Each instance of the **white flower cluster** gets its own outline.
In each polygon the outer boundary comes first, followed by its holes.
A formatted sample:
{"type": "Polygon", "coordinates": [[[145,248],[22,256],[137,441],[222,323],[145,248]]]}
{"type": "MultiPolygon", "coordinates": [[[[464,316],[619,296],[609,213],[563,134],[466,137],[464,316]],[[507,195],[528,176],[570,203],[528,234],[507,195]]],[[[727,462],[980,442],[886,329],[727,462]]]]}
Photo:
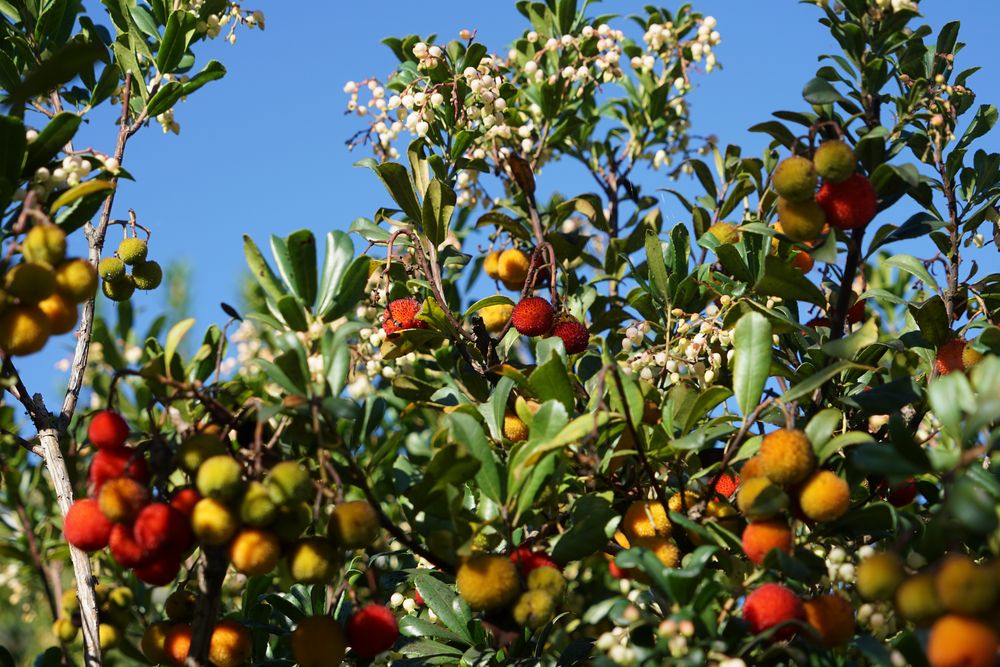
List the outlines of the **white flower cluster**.
{"type": "MultiPolygon", "coordinates": [[[[648,381],[663,380],[670,386],[684,379],[695,380],[705,386],[713,384],[724,362],[730,362],[733,356],[732,341],[733,332],[722,327],[724,312],[712,303],[706,308],[704,316],[700,313],[685,314],[681,309],[675,309],[670,313],[677,323],[666,344],[648,346],[649,323],[641,322],[627,328],[622,343],[622,351],[638,350],[621,363],[626,372],[637,373],[640,379],[648,381]]],[[[722,298],[724,308],[731,302],[727,295],[722,298]]]]}
{"type": "Polygon", "coordinates": [[[915,12],[919,10],[918,4],[918,0],[874,0],[874,3],[877,8],[883,11],[888,11],[897,12],[906,10],[915,12]]]}
{"type": "Polygon", "coordinates": [[[175,121],[174,110],[169,108],[168,110],[156,116],[156,120],[160,123],[164,134],[171,132],[178,135],[180,131],[180,126],[178,122],[175,121]]]}
{"type": "Polygon", "coordinates": [[[606,654],[611,661],[618,665],[629,667],[638,663],[638,658],[635,651],[629,644],[629,638],[628,629],[621,627],[615,627],[611,631],[603,633],[596,640],[595,647],[606,654]]]}
{"type": "MultiPolygon", "coordinates": [[[[565,35],[547,38],[532,30],[525,35],[528,43],[540,45],[532,56],[519,65],[528,82],[556,84],[560,81],[601,82],[608,83],[624,76],[620,66],[625,38],[623,31],[612,29],[607,23],[595,27],[587,25],[582,28],[579,35],[565,35]],[[572,64],[567,64],[558,71],[547,75],[538,64],[549,53],[555,53],[557,57],[569,54],[572,64]],[[596,53],[591,53],[591,46],[596,47],[596,53]]],[[[517,51],[511,50],[508,55],[509,64],[513,65],[524,56],[517,51]]]]}
{"type": "MultiPolygon", "coordinates": [[[[689,51],[694,62],[704,62],[705,71],[711,73],[718,63],[712,48],[721,42],[721,35],[715,28],[718,21],[710,15],[701,20],[695,38],[680,42],[673,22],[651,23],[643,36],[643,41],[646,45],[645,55],[632,57],[630,63],[633,69],[644,72],[654,72],[658,61],[662,61],[667,68],[673,56],[678,50],[682,53],[689,51]]],[[[678,91],[685,91],[691,86],[684,77],[679,77],[672,83],[678,91]]]]}
{"type": "MultiPolygon", "coordinates": [[[[196,24],[197,31],[213,39],[221,35],[225,27],[230,26],[225,41],[231,44],[235,43],[237,26],[242,25],[250,29],[258,28],[263,31],[265,27],[265,16],[260,10],[248,11],[243,10],[237,3],[230,3],[226,10],[218,14],[210,14],[203,20],[199,19],[196,24]]],[[[204,0],[194,0],[188,3],[188,11],[198,14],[204,0]]]]}
{"type": "MultiPolygon", "coordinates": [[[[72,187],[80,184],[94,169],[92,162],[78,154],[65,157],[59,166],[51,170],[47,167],[39,167],[35,172],[28,186],[42,199],[55,190],[72,187]]],[[[117,174],[120,168],[118,160],[95,152],[92,156],[99,164],[98,168],[109,174],[117,174]]],[[[37,131],[29,129],[26,133],[29,144],[37,138],[37,131]]],[[[14,194],[16,199],[21,200],[27,195],[27,190],[20,190],[14,194]]]]}
{"type": "Polygon", "coordinates": [[[401,373],[405,374],[411,371],[416,361],[417,355],[413,352],[388,361],[382,357],[381,348],[386,339],[386,334],[379,323],[380,311],[370,306],[360,306],[355,313],[359,319],[373,322],[373,326],[359,330],[359,340],[355,348],[355,364],[351,380],[346,388],[348,395],[359,400],[374,393],[374,380],[379,377],[391,380],[401,373]]]}

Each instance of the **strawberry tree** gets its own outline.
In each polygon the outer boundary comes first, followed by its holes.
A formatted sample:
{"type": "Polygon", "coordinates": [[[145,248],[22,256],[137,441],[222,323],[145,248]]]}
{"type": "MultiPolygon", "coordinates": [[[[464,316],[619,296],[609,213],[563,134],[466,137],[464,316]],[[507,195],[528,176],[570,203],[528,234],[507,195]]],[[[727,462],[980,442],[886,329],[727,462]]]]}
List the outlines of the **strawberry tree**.
{"type": "MultiPolygon", "coordinates": [[[[384,40],[400,62],[388,77],[346,83],[347,106],[361,126],[348,143],[385,193],[384,205],[345,230],[243,240],[251,283],[245,303],[202,332],[191,319],[161,318],[140,332],[127,299],[104,317],[92,315],[98,277],[111,300],[154,277],[140,211],[121,223],[127,237],[109,263],[92,225],[86,285],[60,289],[62,206],[104,202],[103,226],[110,225],[111,184],[30,189],[11,206],[11,269],[31,263],[55,274],[52,294],[86,296],[71,398],[85,385],[95,410],[58,420],[29,398],[11,362],[24,335],[3,339],[9,388],[37,427],[37,440],[6,411],[8,439],[23,450],[5,463],[5,499],[22,525],[8,536],[50,601],[58,642],[41,660],[75,660],[79,625],[88,664],[119,660],[168,665],[513,664],[844,665],[995,665],[1000,604],[996,458],[1000,412],[1000,281],[987,268],[996,265],[1000,157],[976,147],[998,118],[995,107],[975,104],[971,70],[959,67],[959,25],[924,26],[914,1],[848,0],[809,7],[840,45],[803,87],[801,104],[751,128],[770,142],[760,156],[690,135],[688,92],[717,67],[718,25],[689,6],[645,9],[637,16],[593,15],[588,2],[516,2],[527,23],[505,52],[493,52],[467,31],[452,41],[417,35],[384,40]],[[67,516],[60,521],[49,493],[29,495],[42,473],[27,452],[41,453],[67,516]],[[548,177],[569,162],[592,179],[568,182],[581,191],[555,191],[548,177]],[[60,569],[68,542],[78,591],[62,597],[60,569]]],[[[207,4],[168,11],[155,5],[109,16],[125,35],[111,48],[124,80],[121,137],[142,126],[158,93],[135,102],[127,59],[133,21],[143,44],[180,71],[193,63],[166,36],[186,25],[186,47],[226,25],[207,4]]],[[[8,312],[24,314],[44,300],[13,278],[8,312]]],[[[149,70],[155,85],[180,97],[195,78],[175,82],[149,70]]],[[[252,27],[262,19],[237,7],[224,14],[252,27]]],[[[34,87],[28,107],[51,112],[34,87]]],[[[15,179],[33,178],[19,162],[15,179]]]]}

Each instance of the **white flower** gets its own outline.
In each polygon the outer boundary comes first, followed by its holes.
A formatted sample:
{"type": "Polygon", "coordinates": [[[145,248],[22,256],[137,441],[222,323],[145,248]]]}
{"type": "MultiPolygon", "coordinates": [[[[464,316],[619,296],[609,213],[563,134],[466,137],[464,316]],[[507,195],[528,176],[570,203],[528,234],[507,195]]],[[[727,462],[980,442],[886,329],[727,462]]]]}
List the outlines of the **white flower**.
{"type": "Polygon", "coordinates": [[[423,42],[417,42],[412,48],[412,54],[418,58],[424,58],[428,53],[428,45],[423,42]]]}

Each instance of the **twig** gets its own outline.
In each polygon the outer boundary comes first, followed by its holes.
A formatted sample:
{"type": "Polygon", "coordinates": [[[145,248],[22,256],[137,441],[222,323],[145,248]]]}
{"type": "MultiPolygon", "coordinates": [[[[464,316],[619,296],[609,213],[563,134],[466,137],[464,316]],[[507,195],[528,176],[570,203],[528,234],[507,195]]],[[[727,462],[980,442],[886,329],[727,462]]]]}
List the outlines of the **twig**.
{"type": "Polygon", "coordinates": [[[843,337],[849,308],[849,302],[852,291],[854,279],[860,265],[862,240],[864,235],[864,226],[854,230],[847,240],[847,256],[839,290],[833,312],[831,328],[831,339],[836,340],[843,337]]]}
{"type": "Polygon", "coordinates": [[[219,613],[221,588],[228,565],[228,560],[222,547],[204,547],[198,580],[199,594],[192,622],[192,638],[189,652],[184,667],[210,667],[208,656],[211,638],[219,613]]]}

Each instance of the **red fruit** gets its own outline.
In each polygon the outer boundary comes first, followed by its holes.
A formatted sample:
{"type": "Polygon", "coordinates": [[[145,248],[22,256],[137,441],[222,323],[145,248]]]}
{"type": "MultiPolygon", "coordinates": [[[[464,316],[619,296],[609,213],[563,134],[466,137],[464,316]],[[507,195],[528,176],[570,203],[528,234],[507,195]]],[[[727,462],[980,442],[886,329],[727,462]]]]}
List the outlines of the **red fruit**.
{"type": "Polygon", "coordinates": [[[156,555],[167,551],[178,554],[184,553],[191,544],[192,536],[190,524],[186,516],[166,503],[159,502],[148,505],[141,511],[135,521],[133,531],[135,539],[139,545],[151,554],[156,555]]]}
{"type": "Polygon", "coordinates": [[[831,328],[831,323],[829,319],[825,317],[816,317],[807,322],[805,326],[815,329],[815,328],[822,327],[831,328]]]}
{"type": "Polygon", "coordinates": [[[848,310],[846,320],[848,324],[853,324],[861,322],[865,316],[865,306],[863,300],[859,300],[852,305],[848,310]]]}
{"type": "Polygon", "coordinates": [[[816,195],[815,200],[825,212],[827,221],[830,225],[843,230],[853,229],[866,226],[876,214],[876,194],[868,179],[857,172],[846,180],[839,183],[824,182],[816,195]]]}
{"type": "Polygon", "coordinates": [[[390,610],[383,605],[371,604],[356,612],[349,620],[346,627],[349,646],[355,654],[364,657],[373,657],[384,651],[391,649],[395,644],[399,634],[396,618],[390,610]]]}
{"type": "Polygon", "coordinates": [[[426,606],[423,598],[419,591],[420,590],[414,590],[414,599],[415,603],[419,606],[426,606]]]}
{"type": "Polygon", "coordinates": [[[170,506],[177,510],[185,516],[190,518],[195,505],[201,500],[201,495],[192,487],[185,487],[175,492],[170,501],[170,506]]]}
{"type": "Polygon", "coordinates": [[[119,413],[105,410],[97,413],[92,418],[88,427],[88,437],[91,443],[98,449],[118,449],[123,447],[129,434],[129,426],[119,413]]]}
{"type": "Polygon", "coordinates": [[[589,332],[586,326],[576,319],[570,316],[564,316],[556,320],[551,330],[550,336],[559,337],[563,342],[567,354],[574,354],[582,352],[587,349],[589,342],[589,332]]]}
{"type": "Polygon", "coordinates": [[[141,566],[148,560],[148,554],[134,539],[132,526],[124,524],[115,524],[111,532],[109,540],[109,548],[116,562],[124,568],[133,568],[141,566]]]}
{"type": "Polygon", "coordinates": [[[543,298],[537,297],[529,297],[521,300],[514,308],[511,317],[512,324],[520,334],[530,336],[540,336],[549,333],[553,326],[554,310],[551,304],[543,298]]]}
{"type": "Polygon", "coordinates": [[[72,545],[86,552],[94,552],[107,547],[113,524],[102,514],[97,500],[89,499],[76,500],[70,508],[64,520],[64,533],[67,541],[72,545]]]}
{"type": "Polygon", "coordinates": [[[134,568],[135,575],[141,581],[152,586],[166,586],[175,580],[180,570],[182,558],[180,552],[166,551],[151,558],[145,563],[134,568]]]}
{"type": "Polygon", "coordinates": [[[627,571],[623,570],[615,563],[614,559],[610,559],[608,562],[608,566],[609,572],[613,577],[620,580],[629,578],[627,571]]]}
{"type": "Polygon", "coordinates": [[[142,483],[147,483],[149,479],[149,471],[145,458],[138,451],[126,448],[119,449],[105,449],[97,451],[92,458],[88,476],[91,493],[96,495],[105,482],[111,479],[121,477],[128,477],[142,483]]]}
{"type": "Polygon", "coordinates": [[[788,524],[782,519],[771,519],[769,520],[749,523],[744,530],[742,536],[742,544],[744,552],[751,561],[758,565],[763,563],[767,555],[774,549],[778,549],[787,553],[792,553],[793,536],[788,524]]]}
{"type": "Polygon", "coordinates": [[[963,357],[967,341],[957,338],[948,341],[940,345],[938,349],[934,364],[935,370],[939,375],[944,375],[956,371],[963,371],[965,368],[963,357]]]}
{"type": "Polygon", "coordinates": [[[891,485],[885,480],[881,481],[876,487],[876,493],[883,498],[896,507],[902,507],[912,503],[916,496],[918,491],[916,483],[914,479],[910,478],[902,483],[891,485]]]}
{"type": "Polygon", "coordinates": [[[561,570],[560,566],[553,561],[548,555],[543,552],[533,552],[529,547],[520,547],[510,554],[510,558],[517,566],[522,576],[526,577],[530,572],[540,567],[546,566],[561,570]]]}
{"type": "MultiPolygon", "coordinates": [[[[743,616],[754,634],[759,634],[779,624],[794,620],[805,620],[804,608],[800,599],[788,588],[782,585],[774,583],[766,583],[756,589],[747,596],[743,605],[743,616]]],[[[775,634],[775,638],[788,638],[795,634],[798,629],[794,626],[787,626],[775,634]]]]}
{"type": "Polygon", "coordinates": [[[715,491],[725,497],[731,497],[735,492],[740,483],[740,478],[737,474],[722,473],[719,477],[715,485],[715,491]]]}
{"type": "Polygon", "coordinates": [[[390,302],[383,314],[383,328],[386,334],[391,334],[406,329],[427,329],[427,323],[415,318],[421,309],[422,303],[413,298],[402,298],[390,302]]]}

